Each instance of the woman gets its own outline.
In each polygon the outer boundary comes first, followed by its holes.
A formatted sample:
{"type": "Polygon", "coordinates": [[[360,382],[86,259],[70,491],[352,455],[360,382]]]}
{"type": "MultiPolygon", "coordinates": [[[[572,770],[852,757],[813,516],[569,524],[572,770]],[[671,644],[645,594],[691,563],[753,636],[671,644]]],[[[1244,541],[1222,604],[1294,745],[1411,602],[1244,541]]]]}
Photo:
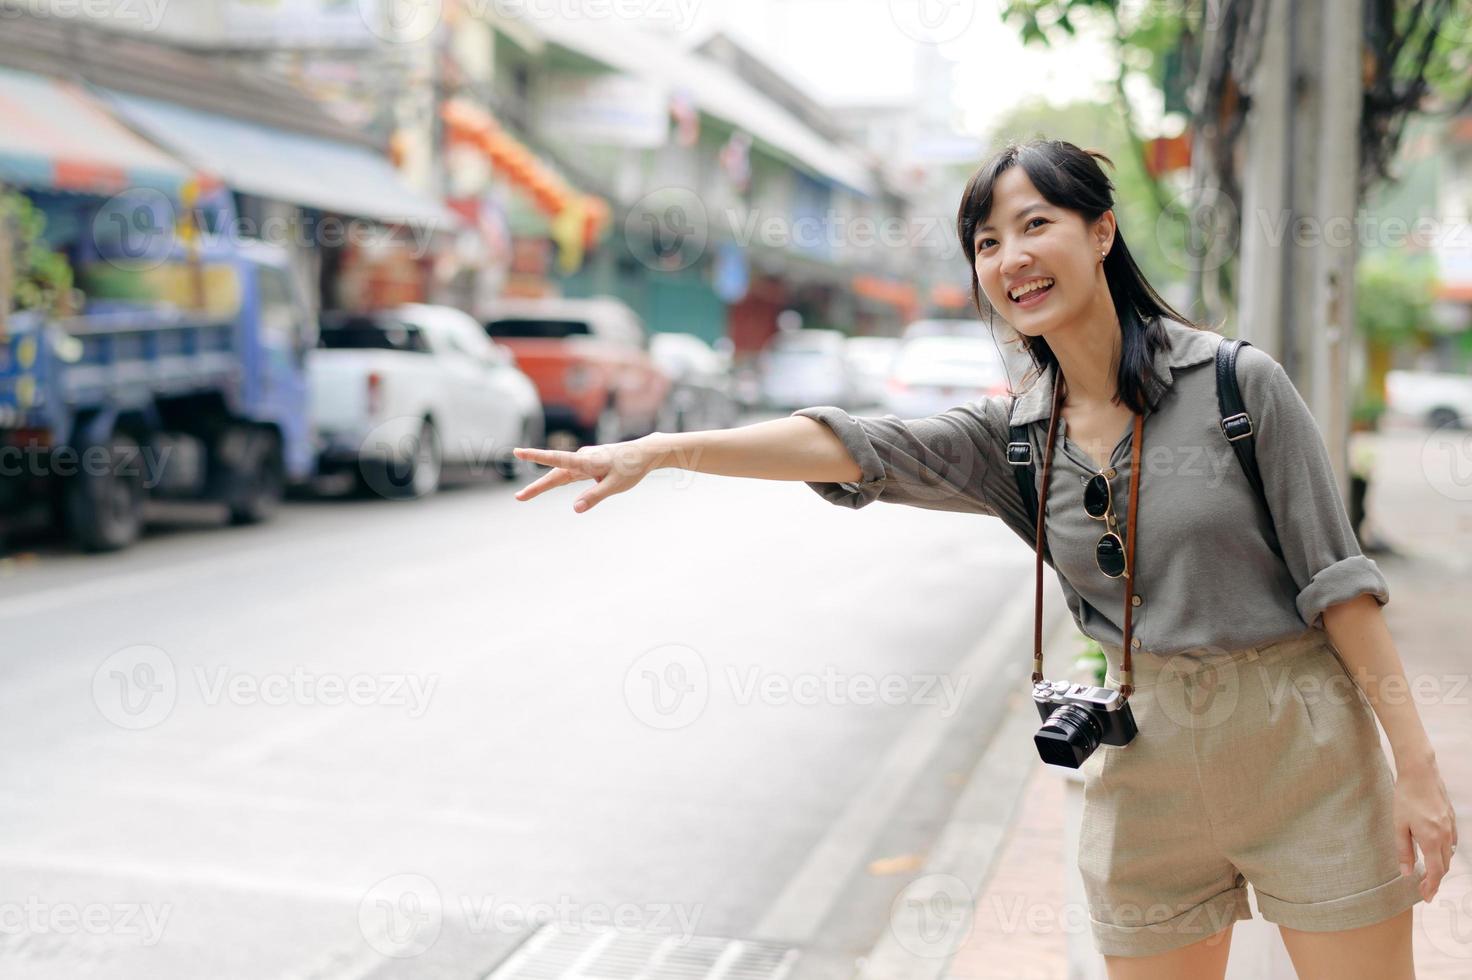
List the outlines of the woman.
{"type": "Polygon", "coordinates": [[[1454,814],[1414,702],[1388,693],[1405,675],[1381,614],[1389,592],[1379,569],[1356,545],[1318,427],[1280,365],[1253,346],[1241,348],[1237,370],[1243,399],[1252,418],[1265,501],[1253,490],[1220,428],[1213,363],[1221,335],[1192,325],[1160,299],[1132,260],[1114,216],[1112,186],[1094,154],[1062,141],[1040,140],[1004,148],[973,175],[963,194],[957,222],[979,313],[1006,321],[1037,368],[1034,383],[1019,395],[985,397],[925,419],[857,418],[831,405],[799,410],[786,418],[725,430],[652,436],[569,453],[517,448],[517,455],[554,468],[516,494],[522,501],[569,482],[596,480],[573,505],[581,513],[664,465],[729,476],[805,481],[828,501],[856,508],[877,500],[998,517],[1031,545],[1037,540],[1006,455],[1012,425],[1024,425],[1040,470],[1055,409],[1052,477],[1047,483],[1044,560],[1053,565],[1079,628],[1104,646],[1113,687],[1122,679],[1122,610],[1131,581],[1134,739],[1125,746],[1100,746],[1085,764],[1085,807],[1079,854],[1094,938],[1113,978],[1223,977],[1233,922],[1251,916],[1245,885],[1251,882],[1263,917],[1277,923],[1299,975],[1410,979],[1412,905],[1434,896],[1457,842],[1454,814]],[[1135,561],[1127,576],[1098,549],[1106,531],[1125,539],[1136,415],[1143,419],[1135,561]],[[1396,756],[1395,780],[1380,748],[1377,714],[1396,756]]]}

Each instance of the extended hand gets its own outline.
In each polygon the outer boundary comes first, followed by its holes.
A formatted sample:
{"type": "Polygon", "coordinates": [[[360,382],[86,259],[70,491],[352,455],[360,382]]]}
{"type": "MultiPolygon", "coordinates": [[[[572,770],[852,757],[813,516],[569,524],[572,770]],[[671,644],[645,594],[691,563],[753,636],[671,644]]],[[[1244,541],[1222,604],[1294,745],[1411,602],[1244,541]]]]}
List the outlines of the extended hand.
{"type": "Polygon", "coordinates": [[[517,500],[529,500],[543,492],[562,485],[589,479],[596,481],[595,485],[576,499],[573,509],[579,513],[586,511],[608,496],[628,490],[637,485],[654,466],[659,454],[642,439],[623,442],[583,447],[574,452],[517,447],[513,451],[517,457],[551,467],[551,471],[515,493],[517,500]]]}

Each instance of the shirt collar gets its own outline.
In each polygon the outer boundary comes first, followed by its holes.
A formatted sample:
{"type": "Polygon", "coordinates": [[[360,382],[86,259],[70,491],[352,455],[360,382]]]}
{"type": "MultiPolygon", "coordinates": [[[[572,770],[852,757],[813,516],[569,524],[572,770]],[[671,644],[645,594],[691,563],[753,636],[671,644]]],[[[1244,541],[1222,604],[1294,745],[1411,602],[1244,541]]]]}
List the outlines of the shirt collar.
{"type": "MultiPolygon", "coordinates": [[[[1153,363],[1155,377],[1147,387],[1148,401],[1153,409],[1174,382],[1173,371],[1212,360],[1223,337],[1214,331],[1194,328],[1167,317],[1160,317],[1171,345],[1170,351],[1162,348],[1156,352],[1153,363]]],[[[1010,425],[1024,425],[1049,417],[1053,400],[1055,364],[1050,366],[1029,389],[1018,397],[1010,417],[1010,425]]]]}

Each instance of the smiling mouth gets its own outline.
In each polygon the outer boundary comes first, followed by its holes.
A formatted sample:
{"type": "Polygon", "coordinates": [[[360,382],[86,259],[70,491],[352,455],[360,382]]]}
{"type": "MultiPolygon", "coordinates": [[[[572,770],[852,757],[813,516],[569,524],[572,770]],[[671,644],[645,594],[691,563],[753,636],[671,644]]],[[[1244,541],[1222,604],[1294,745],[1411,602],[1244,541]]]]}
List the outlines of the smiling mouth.
{"type": "Polygon", "coordinates": [[[1052,279],[1047,277],[1031,281],[1018,288],[1008,292],[1008,296],[1014,303],[1025,306],[1032,305],[1040,301],[1051,289],[1056,281],[1052,279]]]}

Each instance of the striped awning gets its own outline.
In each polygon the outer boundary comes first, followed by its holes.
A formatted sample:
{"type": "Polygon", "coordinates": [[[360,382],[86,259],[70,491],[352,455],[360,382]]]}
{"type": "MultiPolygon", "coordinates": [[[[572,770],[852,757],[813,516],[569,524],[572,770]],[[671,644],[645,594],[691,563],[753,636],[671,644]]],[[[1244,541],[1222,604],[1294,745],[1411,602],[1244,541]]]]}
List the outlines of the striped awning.
{"type": "Polygon", "coordinates": [[[102,102],[74,83],[9,68],[0,68],[0,183],[109,195],[130,189],[151,188],[173,196],[193,175],[190,169],[119,122],[102,102]]]}
{"type": "Polygon", "coordinates": [[[368,147],[280,129],[141,96],[109,91],[103,93],[108,105],[144,133],[199,170],[211,174],[230,187],[249,194],[346,215],[433,228],[453,233],[463,221],[440,202],[411,189],[385,156],[368,147]]]}

